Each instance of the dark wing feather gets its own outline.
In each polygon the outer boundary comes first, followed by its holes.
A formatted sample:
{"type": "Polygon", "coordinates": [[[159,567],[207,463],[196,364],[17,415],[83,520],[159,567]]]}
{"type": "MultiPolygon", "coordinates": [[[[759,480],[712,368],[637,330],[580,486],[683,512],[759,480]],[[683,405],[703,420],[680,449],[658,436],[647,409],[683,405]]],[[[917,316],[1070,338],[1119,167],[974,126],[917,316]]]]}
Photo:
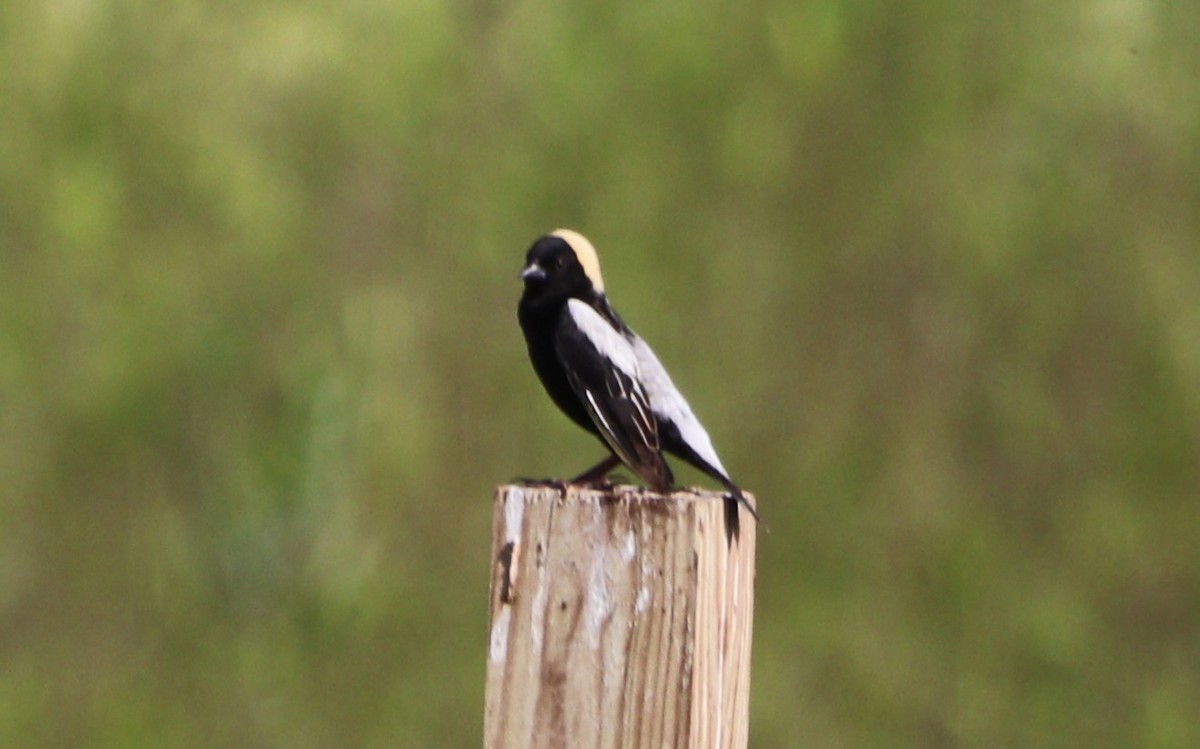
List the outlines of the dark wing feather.
{"type": "Polygon", "coordinates": [[[643,388],[634,375],[624,369],[601,351],[570,315],[565,315],[555,334],[555,349],[572,388],[585,408],[603,439],[618,457],[653,488],[659,491],[669,491],[674,480],[662,454],[658,424],[643,388]]]}

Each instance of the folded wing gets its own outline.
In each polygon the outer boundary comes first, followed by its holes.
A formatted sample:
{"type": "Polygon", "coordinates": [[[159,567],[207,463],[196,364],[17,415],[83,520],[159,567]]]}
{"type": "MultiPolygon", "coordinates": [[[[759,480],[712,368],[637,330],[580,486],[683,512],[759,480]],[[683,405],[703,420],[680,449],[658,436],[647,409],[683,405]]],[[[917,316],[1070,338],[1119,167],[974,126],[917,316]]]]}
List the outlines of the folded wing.
{"type": "Polygon", "coordinates": [[[555,347],[570,383],[602,437],[617,456],[655,490],[668,491],[674,480],[662,454],[658,422],[640,380],[637,356],[628,340],[587,303],[573,299],[568,302],[567,313],[555,333],[555,347]]]}
{"type": "Polygon", "coordinates": [[[722,464],[707,433],[653,351],[638,335],[631,333],[626,337],[637,362],[640,381],[652,406],[652,412],[659,423],[663,448],[678,455],[710,475],[725,482],[731,481],[728,473],[722,464]]]}

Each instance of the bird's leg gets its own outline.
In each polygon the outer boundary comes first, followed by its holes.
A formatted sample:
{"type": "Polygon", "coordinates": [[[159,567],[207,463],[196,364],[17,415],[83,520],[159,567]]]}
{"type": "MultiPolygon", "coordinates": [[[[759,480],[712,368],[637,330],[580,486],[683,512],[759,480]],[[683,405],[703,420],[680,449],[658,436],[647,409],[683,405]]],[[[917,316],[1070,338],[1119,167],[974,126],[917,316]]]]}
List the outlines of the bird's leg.
{"type": "Polygon", "coordinates": [[[615,454],[611,454],[603,460],[583,473],[569,480],[565,480],[558,478],[544,478],[518,477],[512,482],[530,486],[547,487],[555,488],[564,495],[570,485],[579,485],[597,488],[606,488],[612,485],[606,478],[609,473],[621,463],[619,459],[615,454]]]}
{"type": "Polygon", "coordinates": [[[607,474],[619,465],[620,460],[615,454],[611,454],[594,466],[578,476],[570,480],[569,484],[579,484],[593,486],[599,486],[608,483],[606,479],[607,474]]]}

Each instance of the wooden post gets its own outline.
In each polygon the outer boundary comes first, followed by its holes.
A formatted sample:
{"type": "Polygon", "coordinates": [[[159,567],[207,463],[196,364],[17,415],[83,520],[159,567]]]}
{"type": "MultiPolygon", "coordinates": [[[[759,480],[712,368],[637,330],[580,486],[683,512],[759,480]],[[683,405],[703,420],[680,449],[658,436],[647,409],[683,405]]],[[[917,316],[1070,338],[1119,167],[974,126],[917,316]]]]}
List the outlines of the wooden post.
{"type": "Polygon", "coordinates": [[[747,742],[756,524],[743,509],[739,535],[730,542],[726,537],[722,494],[693,491],[662,495],[627,486],[605,490],[508,485],[497,489],[494,509],[489,651],[485,716],[486,749],[583,749],[696,748],[745,749],[747,742]]]}

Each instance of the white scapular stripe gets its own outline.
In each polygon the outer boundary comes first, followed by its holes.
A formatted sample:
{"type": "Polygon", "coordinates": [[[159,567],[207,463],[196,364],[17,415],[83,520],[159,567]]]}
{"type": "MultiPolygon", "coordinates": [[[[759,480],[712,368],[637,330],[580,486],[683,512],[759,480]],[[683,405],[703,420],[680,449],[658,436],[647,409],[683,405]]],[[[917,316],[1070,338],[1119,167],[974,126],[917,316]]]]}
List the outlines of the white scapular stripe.
{"type": "Polygon", "coordinates": [[[728,474],[717,455],[709,436],[655,354],[640,336],[633,334],[629,340],[630,347],[637,360],[641,383],[647,395],[652,409],[660,422],[671,422],[678,428],[681,438],[702,459],[728,478],[728,474]]]}
{"type": "Polygon", "coordinates": [[[599,353],[605,357],[635,382],[640,380],[639,373],[638,358],[630,342],[589,305],[579,299],[568,299],[568,311],[574,323],[589,340],[599,353]]]}

